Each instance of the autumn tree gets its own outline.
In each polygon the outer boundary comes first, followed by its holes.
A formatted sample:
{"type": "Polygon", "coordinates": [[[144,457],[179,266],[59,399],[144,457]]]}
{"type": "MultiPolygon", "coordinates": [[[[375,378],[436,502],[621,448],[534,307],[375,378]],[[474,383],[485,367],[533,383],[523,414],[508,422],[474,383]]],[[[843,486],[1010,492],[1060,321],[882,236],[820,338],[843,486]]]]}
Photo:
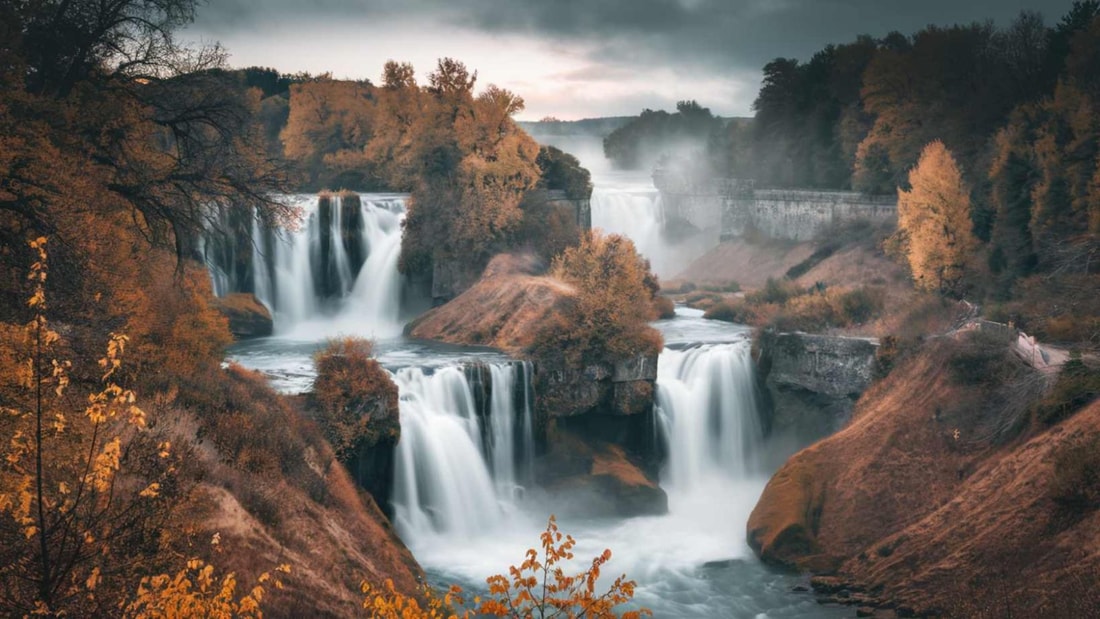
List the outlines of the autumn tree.
{"type": "Polygon", "coordinates": [[[365,599],[362,606],[376,619],[469,619],[475,616],[504,617],[515,619],[544,619],[572,617],[590,619],[639,619],[653,614],[649,609],[618,610],[633,599],[636,583],[622,575],[616,578],[606,591],[599,592],[597,588],[603,568],[612,556],[609,549],[592,559],[587,568],[575,574],[566,573],[565,567],[574,557],[575,540],[560,531],[552,514],[545,531],[540,535],[540,549],[529,548],[521,565],[510,567],[507,575],[499,574],[487,578],[488,594],[474,599],[473,608],[469,608],[461,588],[453,586],[441,597],[429,589],[425,594],[426,603],[395,590],[392,583],[387,581],[384,590],[376,590],[364,584],[365,599]]]}
{"type": "Polygon", "coordinates": [[[286,125],[281,134],[286,156],[300,164],[308,177],[307,186],[317,188],[324,186],[334,189],[346,187],[360,189],[378,181],[373,178],[363,151],[373,136],[374,90],[369,82],[319,79],[290,86],[289,113],[286,125]]]}
{"type": "Polygon", "coordinates": [[[440,60],[435,71],[429,74],[418,115],[407,123],[399,122],[395,136],[410,147],[404,149],[414,182],[405,223],[400,265],[405,274],[429,275],[438,263],[461,267],[453,282],[452,295],[474,280],[491,257],[508,246],[522,218],[520,202],[539,180],[538,145],[516,125],[511,116],[524,108],[522,99],[510,92],[490,85],[484,92],[475,95],[476,74],[471,74],[462,63],[447,58],[440,60]]]}
{"type": "Polygon", "coordinates": [[[34,316],[20,337],[14,330],[5,329],[3,341],[5,403],[0,424],[9,441],[4,442],[0,481],[0,606],[13,614],[93,615],[105,612],[127,596],[141,570],[158,566],[162,527],[168,520],[171,502],[178,497],[177,461],[169,440],[149,428],[147,413],[137,405],[135,393],[117,383],[128,337],[113,334],[99,363],[98,388],[85,387],[70,362],[61,356],[66,344],[47,319],[47,257],[44,237],[31,243],[37,257],[30,273],[34,291],[28,302],[34,316]]]}
{"type": "Polygon", "coordinates": [[[650,273],[648,261],[641,257],[629,239],[616,235],[605,236],[598,232],[589,232],[577,246],[568,248],[554,260],[550,275],[572,286],[576,292],[563,313],[542,327],[535,339],[533,354],[542,358],[563,360],[573,365],[597,361],[616,361],[642,354],[658,354],[662,344],[661,337],[648,323],[657,317],[654,302],[657,287],[655,277],[650,273]]]}
{"type": "Polygon", "coordinates": [[[907,259],[916,284],[920,288],[945,294],[959,294],[964,267],[978,245],[971,231],[969,194],[955,159],[940,140],[932,142],[925,147],[916,166],[909,174],[910,189],[898,191],[898,230],[908,242],[907,259]]]}

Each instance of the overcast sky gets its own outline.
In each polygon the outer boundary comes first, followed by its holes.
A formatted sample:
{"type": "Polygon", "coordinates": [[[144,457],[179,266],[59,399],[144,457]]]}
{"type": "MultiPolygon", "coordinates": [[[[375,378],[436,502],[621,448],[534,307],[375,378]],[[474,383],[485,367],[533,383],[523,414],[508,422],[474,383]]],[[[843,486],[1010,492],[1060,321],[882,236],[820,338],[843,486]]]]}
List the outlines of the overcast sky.
{"type": "Polygon", "coordinates": [[[1040,11],[1049,23],[1056,23],[1072,4],[1072,0],[285,0],[208,0],[186,36],[208,42],[219,41],[228,49],[232,66],[268,65],[284,72],[332,72],[335,77],[378,79],[387,58],[412,62],[422,79],[441,56],[455,57],[479,72],[479,85],[494,83],[523,95],[528,109],[519,118],[533,120],[549,115],[563,119],[638,114],[643,108],[672,109],[678,99],[695,99],[722,116],[750,116],[764,63],[778,56],[806,59],[828,43],[845,43],[864,33],[879,37],[895,29],[907,34],[931,23],[943,25],[991,19],[1003,26],[1023,9],[1040,11]]]}

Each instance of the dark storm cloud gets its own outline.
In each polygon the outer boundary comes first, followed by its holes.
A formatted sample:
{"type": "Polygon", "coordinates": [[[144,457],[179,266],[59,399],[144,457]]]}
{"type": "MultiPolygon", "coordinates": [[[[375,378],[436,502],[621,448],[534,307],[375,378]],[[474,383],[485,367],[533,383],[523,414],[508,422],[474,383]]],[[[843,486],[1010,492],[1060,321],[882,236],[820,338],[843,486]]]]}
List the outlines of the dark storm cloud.
{"type": "Polygon", "coordinates": [[[708,68],[755,69],[776,56],[805,58],[828,43],[844,43],[863,33],[880,36],[894,30],[909,33],[931,23],[946,24],[992,19],[1004,25],[1023,9],[1040,11],[1053,23],[1070,7],[1072,0],[471,0],[312,0],[213,0],[199,12],[198,28],[213,34],[262,22],[359,23],[368,28],[395,20],[457,26],[503,34],[523,34],[564,43],[582,44],[593,50],[594,59],[623,63],[663,61],[669,64],[690,64],[708,68]]]}

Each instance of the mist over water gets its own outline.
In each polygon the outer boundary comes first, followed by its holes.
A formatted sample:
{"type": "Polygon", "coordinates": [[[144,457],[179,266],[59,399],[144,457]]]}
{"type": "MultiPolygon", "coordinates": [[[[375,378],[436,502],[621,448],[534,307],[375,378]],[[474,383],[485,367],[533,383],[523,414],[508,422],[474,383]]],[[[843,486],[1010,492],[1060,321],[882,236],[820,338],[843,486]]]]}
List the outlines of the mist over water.
{"type": "MultiPolygon", "coordinates": [[[[272,247],[255,247],[253,279],[257,296],[275,312],[275,336],[241,343],[230,352],[233,360],[268,373],[276,387],[292,393],[309,390],[313,376],[311,354],[334,334],[376,337],[375,352],[399,386],[402,435],[396,455],[393,503],[396,529],[434,582],[482,590],[485,578],[522,561],[525,550],[536,545],[550,514],[562,509],[532,485],[534,450],[530,364],[509,361],[498,352],[408,340],[401,337],[400,280],[396,266],[404,208],[400,196],[363,196],[361,212],[364,263],[357,273],[348,254],[330,253],[338,294],[328,297],[317,293],[319,238],[315,203],[298,197],[311,217],[301,231],[276,237],[272,247]]],[[[788,619],[843,616],[842,609],[820,607],[811,596],[789,591],[799,578],[770,572],[753,555],[746,542],[745,524],[770,472],[761,464],[764,445],[754,391],[748,329],[702,319],[700,311],[680,309],[676,318],[656,322],[668,345],[660,357],[657,393],[659,438],[667,446],[668,460],[659,478],[669,498],[668,515],[622,519],[561,518],[560,527],[579,541],[574,554],[584,563],[610,547],[614,558],[604,571],[607,580],[624,573],[638,582],[636,604],[651,608],[657,617],[739,617],[788,619]]],[[[593,200],[603,215],[621,206],[634,220],[660,217],[651,188],[632,195],[635,180],[611,174],[621,185],[599,186],[593,200]]],[[[234,289],[232,278],[212,267],[212,275],[221,293],[234,289]]]]}
{"type": "MultiPolygon", "coordinates": [[[[586,135],[566,135],[544,136],[535,135],[540,143],[554,146],[577,157],[583,166],[591,172],[594,188],[591,200],[592,228],[628,237],[634,242],[639,252],[649,260],[654,271],[660,278],[673,279],[693,262],[719,243],[719,231],[715,229],[695,231],[695,234],[676,234],[670,231],[670,220],[652,180],[652,170],[615,170],[604,156],[601,137],[586,135]]],[[[684,222],[672,222],[682,226],[684,222]]]]}

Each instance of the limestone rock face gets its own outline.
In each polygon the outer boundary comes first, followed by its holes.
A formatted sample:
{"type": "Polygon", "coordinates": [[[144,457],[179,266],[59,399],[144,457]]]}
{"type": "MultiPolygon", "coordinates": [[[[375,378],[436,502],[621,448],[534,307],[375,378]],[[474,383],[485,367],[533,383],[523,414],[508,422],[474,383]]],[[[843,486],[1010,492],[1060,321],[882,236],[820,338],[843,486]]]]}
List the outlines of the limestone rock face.
{"type": "Polygon", "coordinates": [[[220,312],[228,318],[230,330],[236,339],[241,340],[269,336],[273,333],[273,322],[271,314],[267,309],[253,294],[245,293],[232,293],[216,300],[216,305],[220,312]]]}
{"type": "Polygon", "coordinates": [[[764,386],[772,402],[771,432],[789,434],[806,441],[812,441],[837,431],[849,420],[855,402],[873,381],[878,343],[875,339],[792,333],[765,332],[760,339],[759,367],[764,386]]]}
{"type": "Polygon", "coordinates": [[[355,446],[355,450],[346,464],[357,484],[369,493],[388,516],[392,516],[389,500],[392,494],[397,443],[400,437],[400,414],[395,401],[384,396],[365,401],[354,413],[364,419],[372,431],[364,434],[355,446]]]}

